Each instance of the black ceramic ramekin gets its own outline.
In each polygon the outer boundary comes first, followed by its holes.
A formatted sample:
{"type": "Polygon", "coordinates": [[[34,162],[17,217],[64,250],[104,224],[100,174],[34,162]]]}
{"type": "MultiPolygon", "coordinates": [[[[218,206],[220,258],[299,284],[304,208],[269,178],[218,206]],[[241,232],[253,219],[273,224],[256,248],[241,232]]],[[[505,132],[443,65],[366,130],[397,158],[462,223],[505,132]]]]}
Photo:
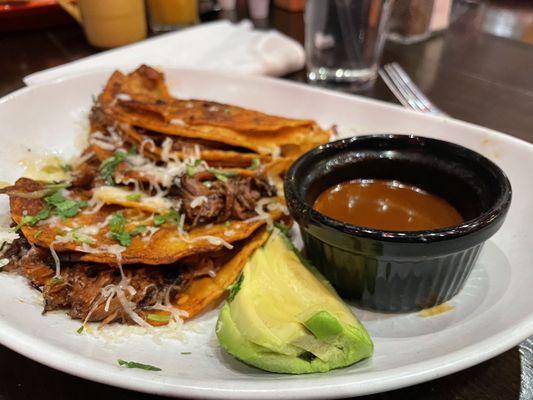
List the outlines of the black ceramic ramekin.
{"type": "Polygon", "coordinates": [[[458,145],[439,140],[406,135],[387,135],[355,137],[325,144],[303,155],[293,164],[285,178],[285,194],[290,212],[300,226],[307,255],[343,297],[355,300],[361,307],[388,312],[408,312],[434,306],[450,299],[460,291],[469,275],[485,241],[501,227],[511,202],[511,189],[510,182],[500,168],[482,155],[458,145]],[[314,201],[322,191],[338,183],[359,178],[396,180],[414,185],[447,200],[461,213],[466,222],[460,225],[434,230],[405,232],[376,230],[349,224],[327,217],[312,208],[314,201]]]}

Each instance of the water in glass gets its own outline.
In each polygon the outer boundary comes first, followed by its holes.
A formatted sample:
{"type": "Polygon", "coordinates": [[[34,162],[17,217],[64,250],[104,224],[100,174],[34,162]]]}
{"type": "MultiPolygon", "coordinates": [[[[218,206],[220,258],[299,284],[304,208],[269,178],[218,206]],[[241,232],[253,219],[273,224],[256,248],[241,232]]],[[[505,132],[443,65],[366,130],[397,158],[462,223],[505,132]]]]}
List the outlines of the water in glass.
{"type": "Polygon", "coordinates": [[[355,83],[365,87],[372,83],[377,75],[378,64],[380,59],[386,35],[386,31],[392,0],[308,0],[305,13],[305,27],[306,31],[305,42],[307,60],[308,78],[312,81],[340,81],[355,83]]]}

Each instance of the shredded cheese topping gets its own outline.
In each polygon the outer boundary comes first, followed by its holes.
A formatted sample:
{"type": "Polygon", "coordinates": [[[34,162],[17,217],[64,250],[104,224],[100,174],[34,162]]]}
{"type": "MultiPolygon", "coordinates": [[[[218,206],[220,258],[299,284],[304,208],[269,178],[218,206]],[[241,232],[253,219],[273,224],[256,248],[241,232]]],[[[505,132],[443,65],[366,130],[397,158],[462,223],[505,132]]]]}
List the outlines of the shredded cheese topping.
{"type": "Polygon", "coordinates": [[[91,134],[89,138],[89,142],[91,145],[95,145],[105,150],[112,151],[119,147],[123,145],[123,140],[113,127],[107,127],[107,135],[99,131],[96,131],[91,134]]]}
{"type": "Polygon", "coordinates": [[[60,267],[60,261],[58,256],[53,246],[53,244],[52,243],[49,247],[49,249],[53,258],[55,265],[55,273],[54,278],[59,278],[61,277],[60,272],[61,272],[60,267]]]}
{"type": "Polygon", "coordinates": [[[122,101],[131,101],[132,99],[130,95],[123,93],[119,93],[115,98],[122,101]]]}
{"type": "Polygon", "coordinates": [[[154,141],[150,138],[144,138],[140,145],[139,152],[139,153],[141,157],[144,157],[144,151],[146,146],[149,145],[150,147],[150,151],[155,151],[156,147],[157,148],[154,141]]]}
{"type": "Polygon", "coordinates": [[[13,243],[13,241],[19,238],[19,234],[15,233],[11,228],[5,227],[0,227],[0,256],[3,255],[6,250],[8,246],[6,245],[9,245],[13,243]]]}
{"type": "Polygon", "coordinates": [[[76,251],[87,253],[96,254],[107,253],[115,256],[118,262],[120,263],[122,258],[121,253],[125,251],[126,247],[117,244],[111,245],[101,245],[97,247],[92,247],[86,243],[82,243],[82,245],[75,248],[76,251]]]}
{"type": "Polygon", "coordinates": [[[179,178],[186,174],[188,167],[193,167],[197,171],[207,170],[209,167],[207,163],[199,158],[199,152],[194,151],[181,161],[171,153],[172,145],[172,140],[168,137],[163,144],[161,158],[165,161],[165,165],[159,165],[139,155],[129,155],[126,159],[131,166],[131,170],[136,172],[141,176],[145,178],[153,185],[160,185],[165,188],[169,188],[173,185],[179,185],[179,178]]]}
{"type": "Polygon", "coordinates": [[[245,220],[249,222],[261,220],[265,220],[268,228],[271,229],[273,226],[273,221],[272,217],[269,212],[264,210],[265,207],[270,210],[284,206],[280,204],[277,198],[263,198],[258,201],[254,210],[258,215],[254,217],[245,220]]]}
{"type": "Polygon", "coordinates": [[[93,198],[97,201],[107,204],[116,204],[131,208],[136,208],[151,212],[162,214],[167,213],[171,208],[181,205],[176,202],[164,197],[166,193],[157,186],[154,185],[156,190],[159,189],[159,193],[154,196],[148,196],[141,192],[134,192],[114,186],[101,186],[93,190],[93,198]],[[140,197],[132,201],[131,196],[139,193],[140,197]]]}
{"type": "Polygon", "coordinates": [[[197,196],[192,200],[190,204],[192,208],[196,208],[202,205],[203,204],[208,202],[208,200],[207,196],[197,196]]]}
{"type": "Polygon", "coordinates": [[[178,118],[174,118],[170,120],[170,124],[175,125],[181,126],[185,126],[187,124],[184,121],[184,120],[178,118]]]}

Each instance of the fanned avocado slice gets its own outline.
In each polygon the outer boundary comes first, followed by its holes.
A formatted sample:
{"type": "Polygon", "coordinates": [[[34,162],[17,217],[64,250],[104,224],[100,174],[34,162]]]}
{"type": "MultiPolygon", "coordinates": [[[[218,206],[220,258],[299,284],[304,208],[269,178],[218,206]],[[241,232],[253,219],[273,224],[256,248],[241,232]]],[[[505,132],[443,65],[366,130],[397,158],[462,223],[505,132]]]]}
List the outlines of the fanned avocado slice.
{"type": "Polygon", "coordinates": [[[322,372],[347,366],[371,356],[373,352],[373,344],[366,330],[322,275],[311,266],[305,265],[286,236],[275,228],[267,243],[252,255],[242,272],[219,316],[216,332],[222,346],[226,351],[247,364],[272,372],[296,374],[322,372]]]}

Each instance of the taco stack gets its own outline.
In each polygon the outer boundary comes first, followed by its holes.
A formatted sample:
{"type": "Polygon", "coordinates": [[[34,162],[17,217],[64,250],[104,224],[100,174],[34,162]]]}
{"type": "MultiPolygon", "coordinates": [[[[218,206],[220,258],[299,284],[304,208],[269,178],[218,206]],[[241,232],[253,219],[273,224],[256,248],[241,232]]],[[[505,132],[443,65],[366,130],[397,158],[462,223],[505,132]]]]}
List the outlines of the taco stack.
{"type": "Polygon", "coordinates": [[[95,100],[89,116],[90,128],[88,146],[75,161],[61,166],[68,174],[68,179],[60,182],[47,182],[24,178],[0,191],[9,196],[13,229],[20,235],[3,255],[10,261],[3,269],[22,273],[44,296],[44,311],[63,309],[72,317],[87,322],[138,324],[145,327],[165,325],[174,320],[192,318],[216,303],[239,274],[250,255],[267,240],[269,228],[279,219],[288,219],[281,187],[283,173],[298,156],[329,139],[329,132],[322,130],[314,121],[282,118],[233,106],[201,100],[178,99],[171,96],[162,73],[148,66],[142,66],[130,74],[113,73],[102,92],[95,100]]]}

